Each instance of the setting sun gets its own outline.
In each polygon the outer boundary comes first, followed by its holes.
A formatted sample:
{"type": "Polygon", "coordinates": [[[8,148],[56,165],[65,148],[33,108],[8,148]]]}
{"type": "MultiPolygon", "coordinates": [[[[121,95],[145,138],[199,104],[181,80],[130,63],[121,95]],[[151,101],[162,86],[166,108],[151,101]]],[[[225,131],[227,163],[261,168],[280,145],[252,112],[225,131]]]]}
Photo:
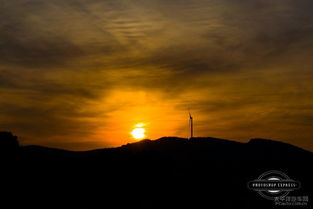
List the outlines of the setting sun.
{"type": "Polygon", "coordinates": [[[135,127],[132,131],[131,134],[133,137],[133,138],[137,140],[142,139],[146,137],[145,132],[145,128],[142,128],[146,125],[142,123],[138,123],[140,124],[135,125],[135,127]]]}

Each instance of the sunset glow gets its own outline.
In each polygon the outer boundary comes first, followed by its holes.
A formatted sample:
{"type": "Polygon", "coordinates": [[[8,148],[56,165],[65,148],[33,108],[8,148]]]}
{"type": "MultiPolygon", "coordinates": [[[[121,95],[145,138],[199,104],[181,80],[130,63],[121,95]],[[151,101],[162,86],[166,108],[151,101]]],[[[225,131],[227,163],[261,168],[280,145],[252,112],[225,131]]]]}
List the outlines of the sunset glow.
{"type": "Polygon", "coordinates": [[[312,150],[313,119],[312,26],[312,1],[302,0],[292,1],[257,1],[199,0],[175,1],[155,0],[151,1],[115,0],[40,1],[36,0],[22,1],[11,0],[0,5],[0,15],[3,22],[0,27],[0,130],[9,130],[19,136],[23,145],[34,144],[73,150],[82,150],[106,147],[115,147],[144,138],[155,139],[166,136],[188,137],[188,109],[193,113],[195,136],[208,136],[231,139],[243,142],[255,137],[276,139],[312,150]]]}

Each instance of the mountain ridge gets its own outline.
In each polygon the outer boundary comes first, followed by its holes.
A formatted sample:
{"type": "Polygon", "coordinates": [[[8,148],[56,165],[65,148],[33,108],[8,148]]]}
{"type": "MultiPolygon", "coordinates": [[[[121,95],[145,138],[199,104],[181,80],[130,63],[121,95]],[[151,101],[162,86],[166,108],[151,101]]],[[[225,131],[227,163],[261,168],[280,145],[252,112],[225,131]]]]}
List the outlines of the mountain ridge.
{"type": "Polygon", "coordinates": [[[26,199],[25,201],[33,200],[35,196],[44,199],[48,198],[48,202],[63,204],[64,200],[79,207],[83,204],[88,205],[84,208],[99,208],[90,206],[91,203],[96,203],[109,208],[187,208],[240,208],[244,209],[257,208],[274,208],[274,202],[266,200],[256,192],[248,189],[247,183],[257,178],[263,173],[272,170],[277,170],[284,173],[294,180],[301,182],[301,189],[292,192],[291,195],[298,196],[309,196],[312,192],[312,180],[313,172],[310,167],[313,163],[313,153],[289,144],[266,139],[253,139],[245,143],[222,139],[203,137],[188,139],[173,137],[163,137],[156,140],[144,140],[128,144],[115,148],[108,148],[76,152],[38,146],[21,146],[13,149],[0,156],[6,163],[4,167],[5,180],[2,186],[8,191],[12,190],[14,199],[26,199]]]}
{"type": "Polygon", "coordinates": [[[205,142],[210,143],[214,142],[221,143],[243,144],[250,145],[252,144],[257,145],[278,145],[291,147],[300,150],[311,153],[313,153],[310,151],[302,148],[288,143],[271,139],[261,138],[251,138],[249,141],[245,142],[239,142],[234,140],[226,139],[211,137],[195,137],[191,139],[184,138],[178,137],[163,137],[153,140],[149,139],[145,139],[135,142],[129,143],[116,147],[100,148],[80,151],[76,151],[64,149],[38,145],[24,145],[19,147],[23,148],[27,148],[44,149],[50,150],[71,152],[80,153],[98,151],[104,150],[115,149],[125,148],[131,146],[135,146],[144,144],[155,143],[160,143],[164,142],[168,143],[179,142],[177,143],[196,142],[205,142]]]}

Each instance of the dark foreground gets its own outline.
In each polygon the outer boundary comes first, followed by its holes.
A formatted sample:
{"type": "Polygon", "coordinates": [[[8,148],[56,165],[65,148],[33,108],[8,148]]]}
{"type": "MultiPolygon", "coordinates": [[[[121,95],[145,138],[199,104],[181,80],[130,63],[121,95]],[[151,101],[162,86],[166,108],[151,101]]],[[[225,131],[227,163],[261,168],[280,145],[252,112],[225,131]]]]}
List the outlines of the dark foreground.
{"type": "Polygon", "coordinates": [[[50,207],[59,208],[120,208],[239,208],[312,208],[312,202],[313,154],[291,145],[270,140],[254,139],[247,143],[240,143],[226,140],[211,138],[195,138],[190,140],[179,138],[162,138],[154,141],[146,140],[117,148],[96,150],[84,152],[73,152],[34,146],[19,147],[14,143],[2,143],[0,148],[2,165],[1,174],[1,205],[8,201],[11,209],[14,205],[44,208],[50,207]],[[247,183],[269,170],[278,170],[285,173],[291,178],[301,182],[301,188],[288,194],[292,196],[308,196],[309,202],[307,206],[275,206],[273,201],[265,199],[255,192],[248,189],[247,183]]]}

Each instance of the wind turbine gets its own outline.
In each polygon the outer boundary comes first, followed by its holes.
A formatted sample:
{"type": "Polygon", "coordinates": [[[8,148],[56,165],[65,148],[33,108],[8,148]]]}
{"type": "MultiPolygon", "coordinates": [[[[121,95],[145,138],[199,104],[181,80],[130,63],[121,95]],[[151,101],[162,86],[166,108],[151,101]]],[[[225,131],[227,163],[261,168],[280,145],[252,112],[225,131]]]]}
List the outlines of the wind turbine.
{"type": "Polygon", "coordinates": [[[189,122],[190,134],[190,138],[189,139],[193,138],[193,118],[189,110],[189,122]]]}

